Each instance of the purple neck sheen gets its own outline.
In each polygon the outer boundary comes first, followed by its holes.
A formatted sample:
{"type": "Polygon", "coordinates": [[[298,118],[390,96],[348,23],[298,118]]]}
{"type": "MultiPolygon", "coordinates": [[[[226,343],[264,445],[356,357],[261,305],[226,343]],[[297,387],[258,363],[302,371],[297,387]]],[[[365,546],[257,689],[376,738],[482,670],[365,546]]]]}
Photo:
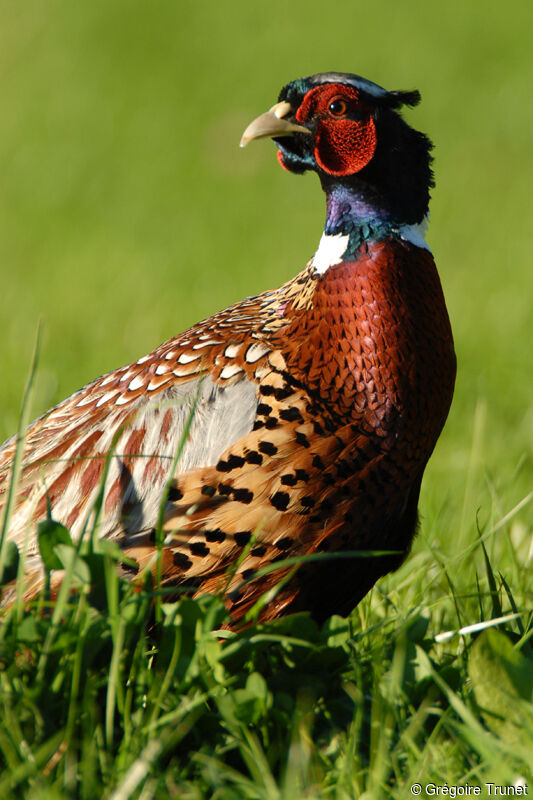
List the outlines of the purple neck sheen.
{"type": "Polygon", "coordinates": [[[350,236],[349,252],[353,252],[365,241],[386,238],[390,233],[393,227],[393,221],[389,213],[366,195],[346,185],[337,184],[327,190],[327,208],[325,228],[325,235],[332,235],[341,234],[350,236]]]}

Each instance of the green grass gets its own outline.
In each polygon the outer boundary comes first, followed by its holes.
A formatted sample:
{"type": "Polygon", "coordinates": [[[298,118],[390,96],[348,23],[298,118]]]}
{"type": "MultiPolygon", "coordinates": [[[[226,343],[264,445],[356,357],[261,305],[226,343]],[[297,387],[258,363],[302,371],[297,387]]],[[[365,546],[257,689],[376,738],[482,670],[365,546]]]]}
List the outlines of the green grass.
{"type": "Polygon", "coordinates": [[[269,624],[252,624],[237,633],[220,628],[228,620],[221,596],[168,602],[148,572],[134,583],[117,577],[121,553],[115,544],[99,540],[90,527],[82,542],[73,543],[64,527],[50,521],[41,523],[38,537],[46,571],[65,567],[66,573],[56,601],[50,603],[46,589],[30,609],[18,594],[0,628],[0,795],[32,798],[203,798],[305,798],[407,797],[412,783],[482,786],[489,782],[505,786],[533,779],[530,756],[533,746],[533,615],[519,549],[528,543],[506,535],[522,508],[516,508],[485,530],[468,530],[448,555],[434,545],[438,529],[394,575],[388,576],[348,618],[333,617],[320,629],[303,613],[269,624]],[[506,564],[504,572],[494,570],[493,562],[506,564]]]}
{"type": "Polygon", "coordinates": [[[303,265],[317,244],[325,212],[315,176],[298,179],[278,169],[271,144],[262,141],[240,153],[236,143],[247,122],[274,102],[282,83],[324,69],[354,70],[390,88],[420,88],[424,102],[406,116],[434,139],[436,176],[430,236],[450,310],[460,368],[450,419],[425,476],[421,501],[422,529],[413,553],[397,573],[382,580],[348,620],[333,620],[321,631],[301,617],[222,638],[213,633],[223,618],[219,599],[165,607],[162,624],[150,621],[150,587],[135,595],[115,579],[112,551],[78,565],[79,596],[63,598],[51,619],[17,605],[0,630],[0,795],[35,798],[77,797],[296,798],[408,797],[410,783],[511,783],[520,775],[532,781],[531,662],[532,557],[533,417],[531,226],[527,222],[532,176],[530,4],[451,1],[444,5],[392,0],[254,4],[180,0],[7,3],[3,0],[0,34],[0,260],[3,270],[1,305],[0,439],[15,432],[38,320],[44,329],[31,413],[35,416],[102,372],[141,356],[165,339],[233,301],[284,282],[303,265]],[[494,631],[466,633],[441,641],[441,633],[517,612],[494,631]],[[85,590],[91,568],[103,574],[97,606],[85,590]]]}

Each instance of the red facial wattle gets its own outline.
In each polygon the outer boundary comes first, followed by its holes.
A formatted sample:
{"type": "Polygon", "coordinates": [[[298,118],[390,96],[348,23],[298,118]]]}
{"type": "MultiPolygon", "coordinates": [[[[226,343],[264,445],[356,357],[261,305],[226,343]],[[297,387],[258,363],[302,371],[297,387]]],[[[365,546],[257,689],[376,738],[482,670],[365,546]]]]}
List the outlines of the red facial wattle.
{"type": "Polygon", "coordinates": [[[282,166],[284,170],[290,172],[290,169],[285,165],[282,152],[279,150],[277,150],[277,157],[278,163],[282,166]]]}
{"type": "Polygon", "coordinates": [[[314,88],[307,93],[296,114],[296,119],[302,123],[308,122],[312,116],[318,119],[315,137],[314,153],[317,165],[327,173],[337,176],[347,176],[358,172],[368,164],[374,155],[377,143],[376,128],[370,109],[360,98],[359,92],[345,85],[332,83],[314,88]],[[333,114],[330,108],[336,100],[341,110],[345,108],[347,113],[333,114]],[[350,110],[355,112],[360,119],[350,118],[350,110]]]}

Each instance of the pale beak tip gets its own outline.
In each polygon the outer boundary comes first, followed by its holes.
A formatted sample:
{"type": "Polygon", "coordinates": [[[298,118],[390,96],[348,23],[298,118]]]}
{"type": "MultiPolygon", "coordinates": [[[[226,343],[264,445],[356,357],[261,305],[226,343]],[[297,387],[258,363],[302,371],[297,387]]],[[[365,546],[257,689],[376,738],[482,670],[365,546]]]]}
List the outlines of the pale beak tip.
{"type": "Polygon", "coordinates": [[[245,147],[250,141],[265,138],[275,138],[285,136],[289,136],[296,132],[310,134],[310,130],[302,125],[294,123],[287,119],[286,116],[291,110],[291,106],[286,102],[281,102],[272,107],[270,110],[262,114],[251,122],[245,130],[241,137],[240,144],[241,148],[245,147]]]}

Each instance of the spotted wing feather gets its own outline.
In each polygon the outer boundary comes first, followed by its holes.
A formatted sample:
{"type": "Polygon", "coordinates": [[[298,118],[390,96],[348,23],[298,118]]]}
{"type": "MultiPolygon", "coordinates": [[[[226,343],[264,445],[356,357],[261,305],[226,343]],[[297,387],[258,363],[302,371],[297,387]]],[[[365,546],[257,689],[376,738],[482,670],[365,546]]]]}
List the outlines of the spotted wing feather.
{"type": "MultiPolygon", "coordinates": [[[[108,454],[113,447],[106,481],[102,521],[98,535],[118,539],[125,544],[130,536],[156,524],[162,493],[191,413],[195,407],[189,434],[183,444],[177,467],[182,472],[216,463],[224,450],[252,428],[257,405],[257,387],[244,378],[228,385],[217,384],[207,375],[193,377],[181,383],[172,383],[156,393],[139,395],[123,406],[98,405],[98,388],[109,376],[77,393],[30,426],[25,442],[22,473],[18,486],[16,504],[10,520],[10,538],[20,545],[29,535],[29,569],[37,552],[34,522],[45,517],[47,494],[50,501],[54,517],[67,525],[75,536],[79,535],[96,499],[108,454]],[[94,394],[91,404],[79,405],[79,400],[94,394]]],[[[9,441],[1,453],[2,467],[0,491],[5,499],[15,442],[9,441]]],[[[116,385],[117,376],[106,385],[116,385]]]]}

